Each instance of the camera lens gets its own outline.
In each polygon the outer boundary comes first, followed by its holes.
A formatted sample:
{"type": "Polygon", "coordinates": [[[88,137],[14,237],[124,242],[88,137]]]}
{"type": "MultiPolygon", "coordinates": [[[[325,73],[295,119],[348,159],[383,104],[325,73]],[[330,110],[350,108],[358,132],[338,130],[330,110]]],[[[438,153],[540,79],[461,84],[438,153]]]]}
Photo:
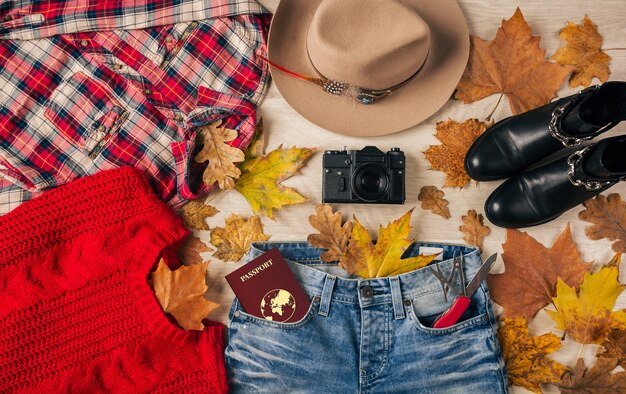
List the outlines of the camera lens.
{"type": "Polygon", "coordinates": [[[353,183],[353,189],[356,195],[362,200],[370,202],[378,201],[386,195],[389,187],[389,178],[386,169],[376,164],[364,164],[357,168],[354,174],[353,183]]]}

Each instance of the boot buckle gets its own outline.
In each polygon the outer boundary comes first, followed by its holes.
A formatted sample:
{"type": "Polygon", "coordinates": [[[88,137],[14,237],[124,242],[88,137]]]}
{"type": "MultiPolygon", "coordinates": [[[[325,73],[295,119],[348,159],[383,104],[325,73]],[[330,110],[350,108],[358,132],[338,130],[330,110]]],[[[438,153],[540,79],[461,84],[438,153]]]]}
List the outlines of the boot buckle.
{"type": "Polygon", "coordinates": [[[589,150],[592,145],[589,145],[573,153],[568,157],[567,162],[569,166],[568,174],[568,178],[572,185],[579,187],[580,186],[584,186],[586,190],[594,192],[599,190],[604,187],[611,185],[619,181],[625,180],[626,176],[615,180],[603,180],[588,178],[580,171],[576,171],[579,169],[581,160],[589,150]],[[576,173],[580,172],[580,176],[576,173]]]}

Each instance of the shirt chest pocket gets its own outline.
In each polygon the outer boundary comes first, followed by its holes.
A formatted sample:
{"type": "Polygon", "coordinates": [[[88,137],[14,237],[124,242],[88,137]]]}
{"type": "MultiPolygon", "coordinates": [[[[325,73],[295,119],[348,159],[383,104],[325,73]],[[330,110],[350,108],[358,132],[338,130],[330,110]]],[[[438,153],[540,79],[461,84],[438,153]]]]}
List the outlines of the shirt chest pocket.
{"type": "Polygon", "coordinates": [[[79,71],[60,84],[50,98],[45,111],[45,116],[59,132],[63,136],[89,156],[95,158],[106,144],[117,132],[128,115],[111,94],[108,88],[79,71]]]}

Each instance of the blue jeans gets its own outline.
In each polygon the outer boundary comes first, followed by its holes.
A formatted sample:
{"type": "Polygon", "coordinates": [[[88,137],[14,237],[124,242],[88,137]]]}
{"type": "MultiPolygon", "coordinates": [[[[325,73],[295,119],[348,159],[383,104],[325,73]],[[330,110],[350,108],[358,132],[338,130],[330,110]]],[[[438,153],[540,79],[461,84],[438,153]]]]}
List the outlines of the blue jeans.
{"type": "MultiPolygon", "coordinates": [[[[497,393],[507,392],[506,372],[496,333],[496,324],[485,282],[472,297],[472,303],[457,325],[443,329],[430,328],[435,318],[449,307],[439,282],[427,267],[397,276],[371,279],[353,278],[335,264],[321,262],[319,256],[322,250],[310,247],[308,243],[269,243],[254,243],[248,258],[252,259],[277,246],[312,302],[307,315],[297,323],[282,323],[265,320],[246,314],[235,298],[229,317],[229,342],[225,353],[232,392],[305,393],[414,393],[422,392],[497,393]]],[[[416,256],[421,245],[444,248],[443,260],[438,264],[447,276],[451,272],[453,252],[463,251],[466,277],[469,282],[481,264],[480,252],[472,246],[443,244],[419,244],[412,246],[408,253],[416,256]]]]}

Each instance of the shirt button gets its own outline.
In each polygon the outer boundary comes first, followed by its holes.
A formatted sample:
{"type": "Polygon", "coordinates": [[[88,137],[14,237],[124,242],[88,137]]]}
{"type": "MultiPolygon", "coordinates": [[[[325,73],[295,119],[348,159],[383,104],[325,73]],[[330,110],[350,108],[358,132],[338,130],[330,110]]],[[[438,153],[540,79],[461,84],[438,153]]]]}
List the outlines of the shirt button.
{"type": "Polygon", "coordinates": [[[144,90],[144,92],[146,95],[150,95],[152,94],[152,90],[148,88],[144,90]]]}
{"type": "Polygon", "coordinates": [[[411,304],[411,300],[404,300],[403,303],[405,306],[410,306],[411,304]]]}
{"type": "Polygon", "coordinates": [[[81,46],[86,47],[90,44],[89,43],[87,40],[82,40],[81,42],[81,46]]]}
{"type": "Polygon", "coordinates": [[[239,317],[240,316],[240,312],[239,311],[235,311],[234,315],[235,317],[239,317]]]}
{"type": "Polygon", "coordinates": [[[120,64],[115,64],[113,65],[114,69],[119,70],[123,68],[124,67],[120,64]]]}
{"type": "Polygon", "coordinates": [[[181,114],[176,114],[178,115],[175,115],[174,119],[179,122],[182,122],[184,120],[183,116],[179,115],[181,114]]]}
{"type": "Polygon", "coordinates": [[[169,36],[165,39],[166,43],[171,43],[173,41],[171,37],[170,38],[169,36]]]}
{"type": "Polygon", "coordinates": [[[105,127],[104,125],[100,125],[97,129],[98,132],[103,132],[105,131],[105,127]]]}
{"type": "Polygon", "coordinates": [[[9,15],[5,15],[3,18],[3,22],[7,22],[12,20],[12,17],[9,15]]]}
{"type": "Polygon", "coordinates": [[[367,285],[361,288],[361,293],[364,298],[371,298],[374,294],[373,288],[371,286],[367,285]]]}

